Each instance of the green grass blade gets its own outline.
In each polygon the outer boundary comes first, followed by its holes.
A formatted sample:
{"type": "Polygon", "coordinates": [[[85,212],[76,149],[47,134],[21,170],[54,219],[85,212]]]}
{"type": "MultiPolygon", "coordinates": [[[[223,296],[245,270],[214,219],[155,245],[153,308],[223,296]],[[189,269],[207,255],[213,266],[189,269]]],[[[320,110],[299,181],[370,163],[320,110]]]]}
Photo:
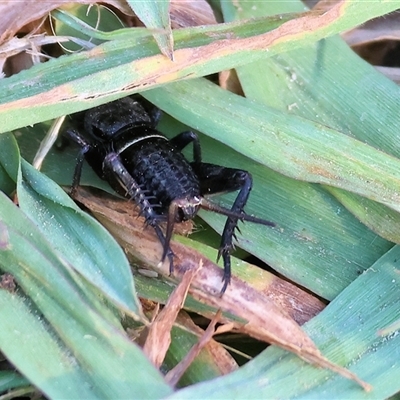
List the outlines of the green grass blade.
{"type": "Polygon", "coordinates": [[[148,1],[128,0],[127,2],[134,11],[137,16],[144,24],[148,28],[154,28],[165,33],[157,33],[153,35],[158,44],[162,53],[172,60],[173,58],[173,40],[170,22],[169,10],[170,4],[169,0],[159,1],[148,1]]]}
{"type": "Polygon", "coordinates": [[[71,13],[71,10],[67,11],[60,9],[56,9],[51,12],[51,16],[59,22],[56,25],[56,33],[59,35],[65,35],[74,33],[84,37],[96,39],[100,41],[121,40],[131,40],[134,38],[138,40],[144,37],[152,37],[152,30],[144,28],[121,28],[115,27],[115,30],[109,31],[101,31],[98,26],[94,28],[85,21],[79,18],[75,15],[71,13]],[[66,31],[67,28],[73,32],[66,31]]]}
{"type": "MultiPolygon", "coordinates": [[[[0,346],[1,350],[13,364],[43,392],[49,396],[55,398],[64,396],[73,398],[82,396],[86,398],[98,398],[98,393],[88,385],[88,377],[83,373],[71,354],[59,344],[52,333],[40,319],[34,314],[28,302],[20,296],[1,290],[0,295],[0,317],[2,321],[2,328],[0,332],[0,346]],[[18,331],[18,340],[14,335],[18,331]],[[47,368],[42,368],[43,363],[47,368]]],[[[8,390],[3,383],[2,389],[8,390]]]]}
{"type": "MultiPolygon", "coordinates": [[[[47,177],[33,169],[30,165],[22,161],[22,173],[18,178],[18,199],[21,208],[36,224],[46,237],[59,252],[64,261],[68,263],[92,285],[96,286],[102,293],[117,305],[137,318],[141,318],[141,311],[139,301],[136,295],[132,276],[128,262],[122,250],[109,233],[96,221],[80,210],[64,191],[47,177]]],[[[15,168],[18,164],[19,157],[17,145],[12,135],[2,135],[1,140],[2,149],[1,156],[2,165],[7,165],[11,175],[15,175],[15,168]],[[14,155],[14,163],[10,159],[10,155],[14,155]]]]}
{"type": "MultiPolygon", "coordinates": [[[[318,187],[290,179],[276,173],[271,170],[229,151],[223,146],[205,137],[201,137],[205,161],[242,168],[251,172],[254,179],[254,185],[247,208],[247,212],[277,223],[277,228],[271,229],[246,223],[243,228],[243,237],[239,235],[239,245],[265,261],[280,272],[326,298],[332,299],[366,268],[367,268],[389,249],[392,245],[378,237],[353,218],[340,204],[318,187]]],[[[271,149],[270,143],[259,137],[260,128],[264,122],[276,125],[269,122],[266,108],[256,116],[251,114],[252,102],[229,94],[204,81],[193,81],[176,83],[165,88],[147,92],[144,95],[169,113],[191,124],[195,127],[210,135],[223,137],[223,141],[230,143],[236,141],[238,151],[250,153],[247,144],[251,142],[253,153],[249,155],[254,157],[255,151],[265,152],[260,158],[263,163],[269,163],[269,157],[277,157],[271,149]],[[236,99],[243,103],[242,114],[237,107],[236,99]]],[[[202,216],[214,227],[222,228],[222,220],[215,216],[209,217],[204,212],[202,216]]],[[[287,122],[287,116],[282,114],[282,124],[287,122]]],[[[286,160],[278,160],[283,166],[286,160]]]]}
{"type": "MultiPolygon", "coordinates": [[[[0,218],[4,238],[0,254],[0,265],[2,270],[12,275],[22,291],[33,300],[38,310],[32,304],[29,311],[39,324],[45,324],[44,328],[55,340],[62,353],[71,354],[72,359],[67,360],[69,366],[79,377],[87,382],[87,391],[84,397],[128,397],[135,393],[139,397],[160,397],[171,392],[159,373],[149,362],[140,349],[128,339],[125,333],[117,323],[112,323],[97,311],[101,306],[99,300],[88,294],[70,278],[68,267],[58,257],[42,234],[24,214],[21,210],[3,195],[0,195],[0,218]],[[38,311],[45,317],[38,320],[38,311]]],[[[37,357],[29,362],[18,358],[20,351],[17,345],[11,346],[10,341],[15,343],[15,330],[11,329],[0,347],[6,355],[34,384],[47,393],[63,385],[75,385],[66,374],[65,382],[54,377],[51,363],[47,364],[37,357]],[[45,380],[40,380],[35,371],[40,371],[45,380]]],[[[19,339],[36,348],[32,341],[32,331],[22,335],[19,339]]],[[[6,316],[10,323],[16,323],[8,314],[6,316]]],[[[33,329],[40,332],[41,328],[36,325],[33,329]]]]}
{"type": "Polygon", "coordinates": [[[237,24],[181,29],[174,33],[175,49],[173,62],[161,54],[152,39],[112,41],[103,44],[90,51],[62,57],[34,67],[15,76],[0,81],[0,114],[2,121],[1,131],[6,131],[29,125],[94,106],[132,93],[177,80],[197,77],[245,64],[298,48],[310,45],[321,39],[358,25],[371,18],[390,12],[397,8],[397,4],[390,2],[371,3],[360,12],[359,1],[351,0],[341,3],[326,14],[309,14],[287,22],[280,28],[280,18],[268,18],[237,24]],[[306,22],[309,30],[303,30],[306,22]],[[29,108],[29,113],[20,112],[29,108]],[[253,33],[255,25],[258,33],[253,33]]]}
{"type": "Polygon", "coordinates": [[[395,158],[340,132],[306,119],[300,118],[251,101],[242,97],[232,94],[205,80],[178,82],[145,94],[145,96],[175,117],[224,143],[252,159],[286,175],[297,179],[327,184],[351,191],[382,203],[396,210],[400,210],[400,161],[395,158]],[[193,107],[192,102],[195,97],[197,105],[193,107]],[[168,93],[165,101],[161,98],[168,93]]]}
{"type": "MultiPolygon", "coordinates": [[[[247,97],[264,103],[288,113],[298,115],[336,129],[395,156],[399,153],[398,127],[399,122],[396,104],[399,94],[398,87],[362,60],[339,38],[330,38],[313,46],[288,52],[272,58],[268,62],[262,61],[237,68],[237,72],[247,97]],[[379,92],[379,102],[375,101],[379,92]]],[[[328,188],[340,201],[364,223],[380,235],[398,243],[398,226],[400,222],[400,215],[385,207],[353,194],[334,188],[328,188]]],[[[245,4],[239,11],[229,2],[224,3],[225,16],[230,20],[234,18],[250,18],[262,15],[266,16],[280,12],[294,12],[303,6],[299,1],[287,3],[263,3],[258,5],[256,13],[251,6],[251,2],[245,4]]]]}
{"type": "Polygon", "coordinates": [[[10,139],[7,135],[0,135],[0,190],[9,195],[15,190],[19,167],[20,162],[20,158],[18,146],[15,141],[10,139]]]}
{"type": "Polygon", "coordinates": [[[400,243],[400,214],[397,212],[379,203],[370,200],[366,198],[337,188],[329,187],[325,187],[326,190],[332,194],[351,212],[370,229],[385,239],[398,244],[400,243]]]}
{"type": "Polygon", "coordinates": [[[114,304],[138,319],[142,318],[140,304],[135,292],[134,283],[128,262],[122,250],[109,233],[96,221],[77,207],[64,191],[43,175],[39,173],[28,164],[24,162],[22,166],[22,175],[18,185],[18,197],[21,208],[39,228],[66,262],[89,282],[100,290],[114,304]],[[56,195],[61,201],[57,204],[53,199],[56,195]]]}
{"type": "Polygon", "coordinates": [[[396,332],[386,337],[378,337],[377,332],[400,317],[398,289],[400,282],[398,264],[400,256],[400,247],[396,246],[347,288],[320,314],[304,326],[306,331],[329,359],[348,368],[373,385],[373,393],[366,393],[355,384],[329,372],[306,364],[281,350],[272,346],[238,371],[209,383],[204,383],[182,390],[169,398],[179,399],[190,398],[194,395],[205,398],[225,398],[238,397],[246,399],[257,398],[281,398],[330,399],[334,398],[385,399],[400,390],[400,383],[397,378],[400,370],[399,353],[400,336],[396,332]]]}
{"type": "MultiPolygon", "coordinates": [[[[123,25],[115,13],[105,6],[101,5],[91,6],[76,3],[63,10],[53,10],[51,14],[55,21],[52,25],[55,36],[68,37],[70,40],[62,45],[65,52],[75,52],[93,48],[101,43],[114,37],[129,37],[129,33],[122,29],[123,25]],[[115,29],[115,36],[112,35],[115,29]]],[[[130,39],[137,35],[141,36],[145,32],[145,28],[136,30],[130,30],[131,34],[130,39]]]]}

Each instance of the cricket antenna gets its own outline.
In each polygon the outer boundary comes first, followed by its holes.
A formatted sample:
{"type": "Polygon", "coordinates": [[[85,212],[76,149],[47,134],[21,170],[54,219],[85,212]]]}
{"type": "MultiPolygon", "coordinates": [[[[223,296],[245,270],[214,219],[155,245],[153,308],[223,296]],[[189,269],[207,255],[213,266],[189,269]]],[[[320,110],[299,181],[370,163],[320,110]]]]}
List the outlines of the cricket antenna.
{"type": "Polygon", "coordinates": [[[254,223],[272,227],[274,227],[277,225],[275,223],[240,212],[236,212],[223,207],[213,203],[204,198],[201,198],[200,205],[201,208],[211,211],[233,218],[237,218],[238,220],[252,222],[254,223]]]}

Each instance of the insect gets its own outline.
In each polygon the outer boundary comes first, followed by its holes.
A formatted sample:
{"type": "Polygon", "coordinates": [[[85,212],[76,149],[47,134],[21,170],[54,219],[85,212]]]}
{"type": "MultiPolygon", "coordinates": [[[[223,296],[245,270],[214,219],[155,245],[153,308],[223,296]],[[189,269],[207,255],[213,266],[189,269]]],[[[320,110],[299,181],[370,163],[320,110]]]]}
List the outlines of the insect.
{"type": "Polygon", "coordinates": [[[274,223],[245,214],[243,210],[252,187],[252,176],[246,171],[202,162],[200,144],[197,135],[191,131],[184,132],[171,139],[167,138],[155,128],[161,116],[161,111],[140,97],[136,96],[121,99],[80,113],[80,122],[67,130],[65,134],[81,147],[77,160],[71,191],[73,195],[79,184],[84,158],[102,179],[106,180],[117,193],[134,201],[138,205],[147,225],[153,227],[163,248],[162,262],[168,257],[171,275],[173,271],[173,253],[170,246],[174,223],[193,219],[200,208],[209,210],[226,215],[227,219],[222,235],[218,258],[222,257],[224,264],[223,283],[221,294],[225,292],[231,278],[231,265],[230,254],[233,249],[233,240],[239,219],[273,227],[274,223]],[[230,210],[208,201],[204,196],[220,192],[237,191],[239,192],[230,210]],[[192,142],[193,147],[193,161],[189,162],[180,151],[192,142]],[[160,225],[166,222],[165,234],[160,225]]]}

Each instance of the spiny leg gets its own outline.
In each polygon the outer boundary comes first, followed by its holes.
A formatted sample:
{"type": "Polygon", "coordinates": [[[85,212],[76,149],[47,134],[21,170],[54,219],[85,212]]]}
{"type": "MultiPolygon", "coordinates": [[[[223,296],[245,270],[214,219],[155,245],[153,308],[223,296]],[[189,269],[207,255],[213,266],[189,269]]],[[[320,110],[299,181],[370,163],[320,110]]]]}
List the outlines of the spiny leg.
{"type": "Polygon", "coordinates": [[[169,243],[171,239],[174,225],[176,221],[190,220],[195,217],[201,204],[203,199],[197,196],[194,196],[190,198],[182,198],[174,199],[170,204],[168,210],[167,222],[166,235],[166,241],[169,243]]]}
{"type": "MultiPolygon", "coordinates": [[[[238,218],[228,217],[223,230],[220,249],[219,248],[218,258],[222,256],[225,266],[223,279],[224,283],[222,291],[223,293],[225,291],[227,286],[230,282],[231,274],[231,265],[230,254],[233,249],[232,239],[236,237],[234,232],[237,228],[238,218]]],[[[252,186],[252,178],[250,174],[245,171],[238,170],[235,175],[236,184],[242,186],[231,209],[234,212],[243,213],[243,209],[248,199],[252,186]]]]}
{"type": "Polygon", "coordinates": [[[81,149],[77,156],[77,160],[73,176],[72,186],[71,187],[70,194],[73,198],[75,195],[80,182],[82,171],[83,163],[85,158],[85,154],[91,149],[91,145],[79,135],[78,131],[72,128],[66,131],[65,134],[72,140],[81,147],[81,149]]]}
{"type": "MultiPolygon", "coordinates": [[[[165,238],[165,243],[170,243],[170,241],[172,237],[173,229],[176,219],[178,213],[179,205],[177,201],[172,201],[170,205],[168,210],[167,223],[165,238]]],[[[166,257],[168,248],[164,246],[163,254],[162,258],[164,259],[166,257]]]]}
{"type": "Polygon", "coordinates": [[[136,202],[140,209],[140,213],[145,219],[147,224],[153,227],[162,246],[163,247],[162,262],[168,257],[170,264],[170,274],[173,274],[173,258],[174,254],[170,248],[170,241],[171,235],[165,237],[158,223],[159,216],[155,213],[153,205],[149,201],[144,191],[127,170],[121,161],[119,155],[116,153],[109,153],[105,158],[103,165],[103,169],[106,176],[117,177],[119,183],[130,197],[136,202]]]}
{"type": "MultiPolygon", "coordinates": [[[[223,232],[217,260],[222,256],[224,263],[223,285],[221,293],[224,293],[231,279],[231,263],[230,254],[234,248],[233,243],[233,238],[235,238],[235,231],[239,219],[248,219],[244,213],[243,209],[248,199],[252,186],[252,177],[248,172],[241,170],[223,167],[211,164],[203,163],[197,164],[192,162],[192,166],[200,180],[201,188],[203,194],[213,194],[221,192],[228,192],[240,190],[230,211],[233,215],[228,216],[223,232]]],[[[265,221],[253,219],[253,222],[262,223],[265,221]]],[[[264,225],[275,225],[266,220],[264,225]]],[[[220,212],[215,207],[215,211],[220,212]]],[[[207,208],[212,209],[212,206],[207,208]]]]}

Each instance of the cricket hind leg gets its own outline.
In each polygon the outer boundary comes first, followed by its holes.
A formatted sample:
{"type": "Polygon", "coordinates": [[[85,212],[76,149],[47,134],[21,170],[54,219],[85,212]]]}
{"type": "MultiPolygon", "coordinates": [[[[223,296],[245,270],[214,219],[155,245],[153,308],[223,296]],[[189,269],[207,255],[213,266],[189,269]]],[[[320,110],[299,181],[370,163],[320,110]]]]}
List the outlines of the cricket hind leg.
{"type": "Polygon", "coordinates": [[[224,263],[223,286],[220,294],[224,293],[231,280],[231,260],[230,255],[234,247],[232,238],[236,239],[235,230],[239,229],[237,225],[239,220],[245,220],[270,226],[275,226],[271,222],[248,216],[244,212],[244,208],[247,202],[252,186],[252,177],[247,171],[205,163],[191,163],[192,167],[199,178],[203,195],[208,195],[225,192],[231,192],[240,190],[230,210],[225,210],[218,206],[214,206],[209,202],[204,208],[227,215],[227,219],[223,231],[217,261],[221,256],[224,263]]]}

